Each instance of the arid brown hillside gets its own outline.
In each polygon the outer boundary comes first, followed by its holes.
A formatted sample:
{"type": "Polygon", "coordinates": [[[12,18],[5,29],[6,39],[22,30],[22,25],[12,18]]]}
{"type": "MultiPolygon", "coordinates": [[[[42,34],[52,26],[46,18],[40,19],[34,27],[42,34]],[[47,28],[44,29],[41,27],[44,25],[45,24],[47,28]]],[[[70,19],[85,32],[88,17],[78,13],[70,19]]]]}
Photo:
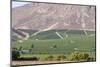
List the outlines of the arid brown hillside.
{"type": "Polygon", "coordinates": [[[43,30],[58,29],[79,29],[79,30],[83,29],[82,26],[86,29],[89,30],[95,30],[95,6],[87,6],[71,5],[58,4],[42,3],[31,3],[20,7],[14,8],[12,10],[12,27],[16,29],[26,29],[39,30],[43,30]]]}

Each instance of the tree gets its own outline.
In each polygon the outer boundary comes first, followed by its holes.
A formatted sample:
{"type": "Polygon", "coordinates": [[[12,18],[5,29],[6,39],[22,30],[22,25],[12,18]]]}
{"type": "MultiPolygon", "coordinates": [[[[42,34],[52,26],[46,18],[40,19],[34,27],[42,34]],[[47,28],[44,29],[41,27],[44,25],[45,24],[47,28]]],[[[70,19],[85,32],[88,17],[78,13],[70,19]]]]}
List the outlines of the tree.
{"type": "Polygon", "coordinates": [[[53,48],[57,48],[57,47],[54,43],[53,48]]]}
{"type": "Polygon", "coordinates": [[[12,59],[18,59],[20,56],[20,52],[17,50],[12,50],[12,59]]]}
{"type": "Polygon", "coordinates": [[[34,44],[33,45],[32,43],[31,48],[34,48],[34,44]]]}

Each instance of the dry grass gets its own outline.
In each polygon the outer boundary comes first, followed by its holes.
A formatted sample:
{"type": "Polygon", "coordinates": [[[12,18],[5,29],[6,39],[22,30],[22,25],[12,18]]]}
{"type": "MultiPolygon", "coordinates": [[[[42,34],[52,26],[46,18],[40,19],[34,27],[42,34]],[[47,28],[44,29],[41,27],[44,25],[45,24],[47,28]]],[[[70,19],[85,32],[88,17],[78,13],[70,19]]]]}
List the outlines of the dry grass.
{"type": "Polygon", "coordinates": [[[13,66],[18,65],[31,65],[34,64],[32,65],[41,64],[48,64],[61,63],[68,63],[73,61],[12,61],[12,65],[15,65],[13,66]]]}

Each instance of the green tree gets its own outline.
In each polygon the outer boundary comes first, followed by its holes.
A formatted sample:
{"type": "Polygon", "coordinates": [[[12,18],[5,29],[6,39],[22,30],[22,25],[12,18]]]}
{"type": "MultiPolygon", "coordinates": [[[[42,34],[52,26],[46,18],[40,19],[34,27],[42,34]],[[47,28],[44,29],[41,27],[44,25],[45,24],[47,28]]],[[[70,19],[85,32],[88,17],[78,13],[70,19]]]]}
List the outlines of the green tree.
{"type": "Polygon", "coordinates": [[[13,49],[12,52],[12,59],[18,59],[20,57],[20,53],[17,49],[13,49]]]}
{"type": "Polygon", "coordinates": [[[34,48],[34,44],[33,45],[32,43],[31,48],[34,48]]]}

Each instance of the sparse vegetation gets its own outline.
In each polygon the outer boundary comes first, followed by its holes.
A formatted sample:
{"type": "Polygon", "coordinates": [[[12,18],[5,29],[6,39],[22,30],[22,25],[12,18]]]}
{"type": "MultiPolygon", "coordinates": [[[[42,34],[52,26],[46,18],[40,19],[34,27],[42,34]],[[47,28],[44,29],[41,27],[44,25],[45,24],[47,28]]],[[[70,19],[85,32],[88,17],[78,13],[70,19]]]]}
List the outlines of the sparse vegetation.
{"type": "Polygon", "coordinates": [[[57,60],[65,60],[66,58],[66,56],[64,55],[59,55],[58,57],[57,55],[57,60]]]}
{"type": "Polygon", "coordinates": [[[52,61],[54,58],[55,57],[51,55],[47,57],[44,59],[47,61],[52,61]]]}
{"type": "Polygon", "coordinates": [[[89,61],[93,59],[89,56],[89,54],[88,53],[80,52],[74,52],[69,56],[71,61],[89,61]]]}

